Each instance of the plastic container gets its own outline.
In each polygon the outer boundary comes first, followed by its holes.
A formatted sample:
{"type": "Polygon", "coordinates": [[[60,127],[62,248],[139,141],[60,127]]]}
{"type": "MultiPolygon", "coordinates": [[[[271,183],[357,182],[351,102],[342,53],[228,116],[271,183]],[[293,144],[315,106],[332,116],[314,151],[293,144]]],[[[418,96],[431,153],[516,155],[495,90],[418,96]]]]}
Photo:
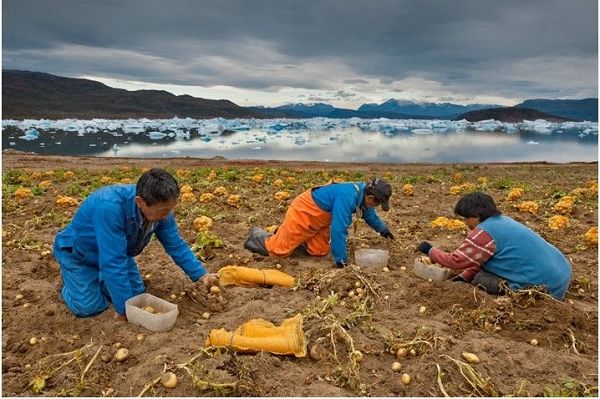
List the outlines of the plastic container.
{"type": "Polygon", "coordinates": [[[389,258],[389,253],[387,250],[375,249],[360,249],[355,252],[355,260],[358,266],[365,267],[383,267],[387,266],[389,258]]]}
{"type": "Polygon", "coordinates": [[[130,323],[141,326],[155,332],[161,332],[170,330],[175,323],[178,315],[178,306],[148,293],[143,293],[127,300],[125,304],[127,318],[130,323]],[[154,314],[142,309],[150,305],[157,313],[154,314]]]}
{"type": "Polygon", "coordinates": [[[416,258],[414,264],[413,272],[419,277],[423,279],[435,281],[442,281],[447,279],[453,274],[451,270],[447,268],[440,266],[436,264],[427,264],[422,262],[420,258],[416,258]]]}

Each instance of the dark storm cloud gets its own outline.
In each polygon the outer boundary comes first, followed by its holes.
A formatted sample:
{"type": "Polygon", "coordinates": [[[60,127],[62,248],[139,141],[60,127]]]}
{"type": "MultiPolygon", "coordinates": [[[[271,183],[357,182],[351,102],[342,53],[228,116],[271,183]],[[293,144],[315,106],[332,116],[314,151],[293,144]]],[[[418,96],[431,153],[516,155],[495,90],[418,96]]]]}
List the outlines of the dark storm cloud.
{"type": "Polygon", "coordinates": [[[475,94],[488,93],[528,97],[553,91],[574,95],[585,89],[597,90],[597,0],[445,0],[368,1],[346,0],[302,1],[282,0],[223,1],[145,0],[105,1],[75,0],[4,0],[3,5],[3,68],[36,70],[70,76],[90,75],[151,82],[190,85],[220,85],[269,90],[285,87],[337,90],[342,83],[362,85],[372,80],[388,86],[399,80],[418,77],[475,94]],[[550,70],[541,71],[548,62],[553,64],[550,70]]]}

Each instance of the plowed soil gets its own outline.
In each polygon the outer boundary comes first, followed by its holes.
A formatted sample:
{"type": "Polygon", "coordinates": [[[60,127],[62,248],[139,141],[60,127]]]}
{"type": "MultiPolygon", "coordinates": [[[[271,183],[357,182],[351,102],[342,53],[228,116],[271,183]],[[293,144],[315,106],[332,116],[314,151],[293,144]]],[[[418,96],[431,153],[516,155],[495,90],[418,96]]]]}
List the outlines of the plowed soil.
{"type": "Polygon", "coordinates": [[[417,396],[568,395],[598,395],[598,248],[583,237],[598,222],[597,163],[551,164],[409,165],[242,161],[218,159],[109,159],[37,156],[6,151],[3,155],[2,244],[2,394],[6,396],[139,396],[285,396],[417,396]],[[221,302],[190,282],[154,239],[137,259],[149,293],[178,304],[180,314],[173,329],[159,334],[125,322],[114,321],[112,308],[97,317],[77,319],[67,309],[56,291],[61,277],[51,251],[55,233],[69,222],[77,206],[60,207],[55,201],[62,194],[80,201],[97,187],[114,182],[135,182],[145,167],[164,166],[177,175],[180,185],[191,184],[196,202],[180,202],[174,211],[183,237],[202,257],[212,273],[227,265],[281,269],[297,278],[295,289],[228,287],[221,302]],[[451,193],[451,187],[467,183],[492,195],[505,214],[525,223],[563,251],[573,264],[573,279],[566,299],[560,302],[533,290],[502,297],[491,296],[468,284],[424,281],[412,273],[416,245],[425,238],[448,252],[459,246],[467,231],[434,229],[430,223],[439,216],[453,217],[452,210],[459,196],[451,193]],[[377,175],[389,180],[394,188],[390,212],[378,212],[397,238],[390,243],[361,223],[350,235],[349,251],[362,247],[389,249],[389,268],[332,268],[332,258],[300,255],[285,259],[260,257],[244,250],[243,244],[250,227],[279,225],[291,200],[304,190],[331,180],[362,181],[377,175]],[[234,329],[249,319],[260,318],[276,323],[302,312],[308,347],[321,355],[297,358],[266,353],[237,353],[228,349],[202,351],[211,328],[234,329]],[[553,231],[547,224],[559,199],[579,188],[567,226],[553,231]],[[211,202],[199,202],[200,195],[221,186],[240,197],[239,202],[226,203],[228,196],[216,196],[211,202]],[[156,382],[166,369],[174,372],[180,382],[171,390],[156,382]],[[214,221],[207,234],[199,234],[192,221],[203,214],[214,221]],[[520,201],[536,201],[540,207],[536,213],[518,211],[520,201]],[[118,347],[128,348],[131,356],[122,363],[112,358],[118,347]],[[466,368],[461,352],[475,353],[481,361],[466,368]],[[525,189],[522,198],[510,202],[506,195],[514,186],[525,189]],[[33,196],[19,200],[14,194],[19,187],[30,188],[33,196]],[[290,198],[280,202],[273,197],[278,191],[290,192],[290,198]],[[414,186],[414,196],[402,193],[407,182],[414,186]],[[354,350],[363,353],[360,363],[350,354],[354,350]],[[390,370],[394,361],[401,363],[400,372],[390,370]],[[405,357],[396,357],[399,348],[408,349],[405,357]],[[409,385],[402,382],[403,373],[411,376],[409,385]],[[358,299],[357,282],[363,292],[358,299]],[[41,189],[42,180],[51,182],[41,189]]]}

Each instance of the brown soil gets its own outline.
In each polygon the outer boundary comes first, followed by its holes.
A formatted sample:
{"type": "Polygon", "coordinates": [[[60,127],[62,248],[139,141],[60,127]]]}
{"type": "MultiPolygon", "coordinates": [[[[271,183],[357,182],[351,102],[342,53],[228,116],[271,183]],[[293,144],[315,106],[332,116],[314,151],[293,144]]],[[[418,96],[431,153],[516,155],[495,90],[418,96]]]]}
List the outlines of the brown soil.
{"type": "Polygon", "coordinates": [[[180,383],[170,391],[158,383],[146,389],[145,396],[442,396],[442,388],[451,396],[492,395],[597,395],[598,349],[598,249],[584,240],[583,233],[597,225],[597,194],[578,196],[566,229],[552,230],[547,226],[558,198],[597,179],[597,163],[579,164],[408,165],[241,161],[189,159],[129,159],[46,157],[8,152],[3,154],[2,383],[5,396],[32,396],[35,380],[41,395],[136,396],[167,369],[176,373],[180,383]],[[204,249],[207,268],[214,272],[228,264],[266,268],[279,266],[299,280],[296,289],[229,287],[222,303],[202,295],[154,240],[137,259],[150,293],[178,304],[180,314],[173,329],[159,334],[113,319],[112,309],[92,318],[78,319],[71,315],[58,295],[59,268],[49,251],[57,231],[69,221],[77,207],[61,208],[55,204],[59,193],[81,199],[97,186],[101,177],[137,179],[143,167],[162,166],[178,173],[180,182],[193,185],[195,196],[221,186],[242,197],[238,207],[230,206],[221,197],[210,203],[180,203],[175,212],[183,237],[192,245],[198,236],[191,221],[202,214],[214,218],[210,232],[225,242],[223,247],[204,249]],[[429,223],[439,216],[451,217],[457,196],[449,193],[449,187],[468,182],[478,187],[478,177],[487,177],[486,189],[497,201],[504,213],[526,223],[565,253],[572,262],[574,275],[566,301],[556,301],[534,291],[500,298],[485,294],[468,284],[423,281],[412,273],[416,244],[426,238],[445,250],[453,250],[464,238],[465,232],[434,229],[429,223]],[[379,212],[397,238],[391,245],[363,224],[359,225],[355,245],[390,249],[389,271],[350,267],[343,270],[333,269],[330,257],[264,258],[250,253],[241,246],[252,225],[267,226],[280,223],[291,198],[308,188],[336,177],[349,181],[380,174],[390,180],[394,189],[390,213],[379,212]],[[212,328],[233,329],[252,318],[262,318],[277,323],[300,312],[304,314],[304,330],[311,346],[317,343],[323,358],[278,356],[267,353],[241,354],[226,350],[202,352],[203,343],[212,328]],[[536,215],[517,211],[506,197],[511,186],[524,187],[523,200],[537,200],[540,208],[536,215]],[[481,363],[471,365],[481,381],[472,387],[456,362],[464,351],[477,354],[481,363]],[[35,197],[19,200],[12,196],[18,186],[34,188],[44,179],[53,182],[47,190],[34,190],[35,197]],[[366,296],[356,301],[346,295],[358,280],[367,283],[366,296]],[[132,356],[120,363],[111,358],[119,345],[128,348],[132,356]],[[293,196],[282,204],[273,199],[274,192],[288,190],[293,196]],[[400,348],[414,349],[416,355],[398,359],[394,353],[400,348]],[[364,355],[358,364],[349,360],[352,346],[364,355]],[[406,181],[414,185],[414,197],[401,194],[406,181]],[[403,372],[413,377],[407,386],[400,381],[403,372]],[[400,373],[389,368],[395,360],[401,363],[400,373]],[[218,173],[215,181],[205,179],[211,169],[218,173]],[[264,180],[255,184],[250,177],[263,173],[264,180]],[[272,185],[276,178],[284,179],[283,188],[272,185]],[[75,177],[64,177],[64,170],[75,171],[75,177]],[[36,172],[56,171],[47,178],[36,172]],[[208,321],[201,317],[206,310],[212,314],[208,321]]]}

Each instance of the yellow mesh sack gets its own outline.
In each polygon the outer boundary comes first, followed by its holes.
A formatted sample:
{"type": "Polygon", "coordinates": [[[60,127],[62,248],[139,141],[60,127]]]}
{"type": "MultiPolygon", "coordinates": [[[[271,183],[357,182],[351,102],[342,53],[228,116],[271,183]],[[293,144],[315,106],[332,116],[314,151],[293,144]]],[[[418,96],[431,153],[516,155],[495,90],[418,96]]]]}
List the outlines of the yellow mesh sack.
{"type": "Polygon", "coordinates": [[[306,339],[302,328],[303,320],[301,313],[291,318],[284,320],[280,326],[275,326],[274,324],[262,319],[254,319],[246,322],[234,331],[230,332],[222,328],[217,330],[211,330],[205,342],[205,347],[215,346],[218,347],[227,347],[240,352],[255,352],[264,351],[281,355],[289,355],[293,354],[297,357],[302,357],[306,356],[306,339]]]}
{"type": "Polygon", "coordinates": [[[249,287],[256,286],[280,286],[290,288],[294,286],[294,277],[278,270],[272,269],[258,269],[236,266],[226,266],[219,270],[220,281],[222,285],[233,285],[249,287]]]}

